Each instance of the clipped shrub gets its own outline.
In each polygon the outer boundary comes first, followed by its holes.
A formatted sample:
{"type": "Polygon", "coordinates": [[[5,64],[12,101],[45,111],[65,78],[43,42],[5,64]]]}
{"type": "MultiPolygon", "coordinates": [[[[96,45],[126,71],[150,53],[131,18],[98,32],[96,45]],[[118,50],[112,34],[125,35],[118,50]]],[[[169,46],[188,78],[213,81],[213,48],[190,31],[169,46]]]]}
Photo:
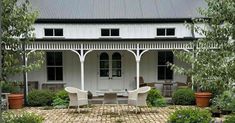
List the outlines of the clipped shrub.
{"type": "Polygon", "coordinates": [[[186,88],[184,89],[179,89],[174,92],[172,98],[173,103],[177,105],[191,105],[195,104],[195,97],[194,92],[190,89],[186,88]]]}
{"type": "Polygon", "coordinates": [[[59,91],[56,93],[54,98],[53,101],[52,105],[55,106],[68,106],[69,101],[69,97],[67,92],[64,90],[60,90],[62,91],[59,91]]]}
{"type": "Polygon", "coordinates": [[[161,94],[161,92],[157,89],[151,89],[148,93],[147,99],[147,103],[149,106],[158,107],[166,106],[166,102],[161,94]]]}
{"type": "Polygon", "coordinates": [[[28,102],[29,106],[51,106],[53,101],[54,96],[55,96],[54,92],[53,92],[49,90],[34,90],[28,94],[28,102]]]}
{"type": "Polygon", "coordinates": [[[43,117],[35,114],[34,113],[22,112],[18,114],[14,114],[11,112],[6,112],[4,113],[3,114],[3,122],[6,123],[42,123],[44,119],[43,117]]]}
{"type": "Polygon", "coordinates": [[[226,117],[224,123],[235,123],[235,115],[233,113],[233,115],[226,117]]]}
{"type": "Polygon", "coordinates": [[[174,112],[174,113],[170,115],[169,120],[168,118],[169,123],[208,123],[212,120],[211,113],[207,110],[205,110],[197,108],[187,108],[183,109],[179,109],[174,112]]]}
{"type": "Polygon", "coordinates": [[[66,90],[62,90],[57,92],[56,91],[55,97],[61,98],[61,99],[65,100],[69,100],[69,97],[68,92],[64,91],[66,90]]]}
{"type": "Polygon", "coordinates": [[[155,103],[157,107],[163,107],[167,106],[166,100],[164,98],[161,98],[157,99],[155,103]]]}

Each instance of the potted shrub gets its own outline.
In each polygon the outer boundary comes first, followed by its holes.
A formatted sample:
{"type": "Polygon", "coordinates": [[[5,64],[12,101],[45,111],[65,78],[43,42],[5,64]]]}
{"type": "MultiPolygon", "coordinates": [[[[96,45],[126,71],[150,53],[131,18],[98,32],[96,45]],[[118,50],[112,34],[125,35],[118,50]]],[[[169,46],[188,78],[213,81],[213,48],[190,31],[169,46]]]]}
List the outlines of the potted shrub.
{"type": "Polygon", "coordinates": [[[23,102],[24,96],[20,90],[20,86],[16,83],[8,82],[4,82],[2,85],[2,92],[5,93],[11,93],[8,95],[9,107],[11,109],[18,109],[23,107],[23,102]]]}
{"type": "Polygon", "coordinates": [[[194,87],[196,87],[197,92],[195,94],[196,101],[196,105],[199,107],[208,107],[210,103],[210,99],[212,98],[212,92],[214,92],[214,90],[218,89],[218,87],[217,83],[212,80],[203,80],[205,81],[197,82],[194,87]]]}

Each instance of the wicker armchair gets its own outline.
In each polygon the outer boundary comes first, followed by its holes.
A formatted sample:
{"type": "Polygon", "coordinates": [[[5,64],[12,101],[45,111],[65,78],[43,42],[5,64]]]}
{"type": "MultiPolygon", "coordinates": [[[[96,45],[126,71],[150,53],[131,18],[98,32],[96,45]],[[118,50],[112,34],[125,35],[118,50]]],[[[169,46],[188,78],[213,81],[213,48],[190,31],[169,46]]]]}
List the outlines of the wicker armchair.
{"type": "Polygon", "coordinates": [[[128,108],[130,104],[131,105],[134,105],[136,108],[136,114],[137,112],[137,107],[142,106],[147,106],[146,99],[147,99],[148,91],[150,91],[151,87],[147,86],[143,87],[141,87],[138,89],[132,91],[128,91],[128,108]]]}
{"type": "Polygon", "coordinates": [[[80,114],[80,110],[79,106],[83,105],[87,105],[87,109],[88,107],[88,92],[86,91],[84,91],[74,87],[66,87],[65,90],[66,91],[68,92],[70,101],[69,102],[68,111],[70,107],[73,106],[77,106],[77,109],[80,114]]]}

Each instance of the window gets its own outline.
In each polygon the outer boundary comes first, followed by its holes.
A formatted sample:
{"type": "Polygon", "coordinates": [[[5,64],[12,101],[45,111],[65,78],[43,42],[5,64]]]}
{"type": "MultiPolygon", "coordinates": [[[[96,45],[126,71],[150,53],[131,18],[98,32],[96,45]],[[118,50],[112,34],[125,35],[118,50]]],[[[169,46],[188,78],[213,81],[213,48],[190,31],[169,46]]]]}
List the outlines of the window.
{"type": "Polygon", "coordinates": [[[173,63],[173,53],[170,51],[162,51],[164,52],[160,51],[162,52],[158,52],[158,80],[172,80],[173,78],[173,72],[170,68],[170,67],[167,66],[167,62],[173,63]]]}
{"type": "Polygon", "coordinates": [[[157,36],[175,36],[175,28],[157,28],[157,36]]]}
{"type": "Polygon", "coordinates": [[[45,36],[63,36],[63,29],[44,29],[45,36]]]}
{"type": "Polygon", "coordinates": [[[53,29],[45,29],[45,36],[53,36],[53,29]]]}
{"type": "Polygon", "coordinates": [[[118,52],[114,53],[113,52],[112,59],[112,77],[121,77],[121,57],[120,53],[116,53],[118,52]]]}
{"type": "Polygon", "coordinates": [[[57,80],[62,81],[63,79],[63,69],[62,56],[62,52],[48,52],[46,53],[47,63],[47,79],[50,81],[59,81],[57,80]]]}
{"type": "Polygon", "coordinates": [[[106,53],[102,53],[100,56],[100,77],[109,77],[109,55],[106,53]]]}
{"type": "Polygon", "coordinates": [[[100,77],[108,77],[112,78],[113,77],[121,77],[122,75],[121,54],[117,52],[116,52],[112,54],[110,54],[111,57],[110,58],[108,53],[104,52],[105,53],[101,53],[100,58],[100,77]]]}
{"type": "Polygon", "coordinates": [[[119,36],[119,29],[101,29],[101,36],[119,36]]]}

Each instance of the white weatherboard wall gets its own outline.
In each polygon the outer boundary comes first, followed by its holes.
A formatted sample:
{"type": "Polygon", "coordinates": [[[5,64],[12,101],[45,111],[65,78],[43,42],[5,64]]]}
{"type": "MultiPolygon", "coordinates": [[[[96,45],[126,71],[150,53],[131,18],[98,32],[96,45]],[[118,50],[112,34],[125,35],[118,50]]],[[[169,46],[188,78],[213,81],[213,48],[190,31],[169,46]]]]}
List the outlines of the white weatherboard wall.
{"type": "MultiPolygon", "coordinates": [[[[48,81],[47,78],[46,58],[46,55],[44,58],[44,63],[41,68],[40,70],[36,70],[29,72],[28,73],[28,81],[37,81],[39,82],[39,86],[40,88],[43,83],[59,83],[63,82],[67,84],[65,85],[72,86],[80,88],[80,61],[78,55],[70,51],[62,51],[63,53],[63,81],[48,81]]],[[[16,74],[18,75],[11,76],[10,75],[9,80],[14,81],[22,81],[23,75],[24,74],[16,74]]]]}
{"type": "Polygon", "coordinates": [[[180,38],[188,37],[192,37],[191,32],[183,23],[167,23],[165,24],[35,24],[34,26],[35,28],[36,38],[45,38],[44,33],[44,29],[47,28],[63,28],[64,32],[64,34],[63,38],[74,39],[80,39],[78,38],[85,39],[96,39],[101,38],[101,28],[119,28],[120,30],[120,38],[156,38],[156,29],[159,28],[175,28],[175,37],[180,38]]]}

